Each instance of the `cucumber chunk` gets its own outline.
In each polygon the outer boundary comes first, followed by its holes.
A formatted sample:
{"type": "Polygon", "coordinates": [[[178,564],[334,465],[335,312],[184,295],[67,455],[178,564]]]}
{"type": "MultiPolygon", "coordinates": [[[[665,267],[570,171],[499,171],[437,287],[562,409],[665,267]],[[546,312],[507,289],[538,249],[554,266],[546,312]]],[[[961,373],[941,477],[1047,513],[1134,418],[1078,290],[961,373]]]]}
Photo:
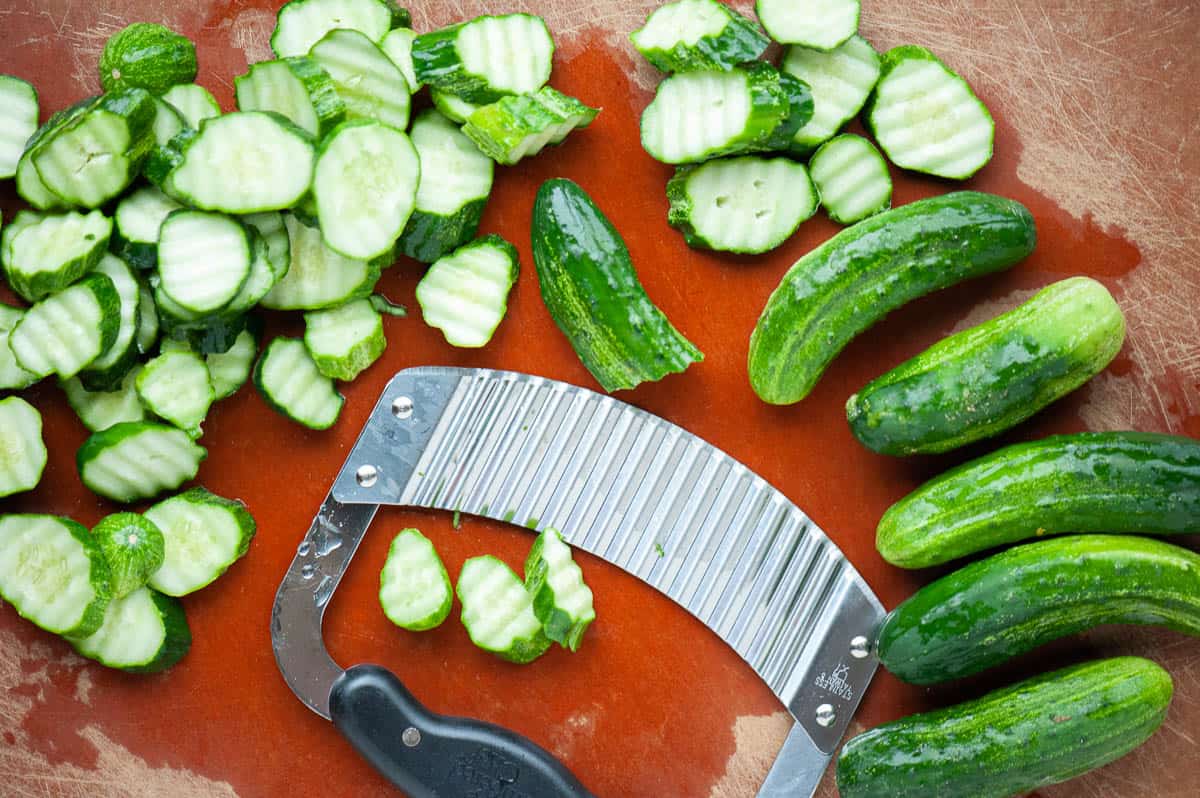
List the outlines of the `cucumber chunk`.
{"type": "Polygon", "coordinates": [[[135,363],[139,353],[135,339],[139,323],[138,312],[140,297],[140,287],[130,267],[118,257],[106,254],[95,269],[96,273],[107,276],[112,282],[119,298],[119,326],[116,338],[109,348],[77,376],[88,390],[98,391],[115,389],[135,363]]]}
{"type": "Polygon", "coordinates": [[[163,492],[175,489],[195,476],[208,453],[180,429],[162,424],[149,422],[120,423],[92,435],[77,452],[77,467],[84,485],[98,495],[124,504],[152,498],[163,492]]]}
{"type": "Polygon", "coordinates": [[[477,348],[487,344],[506,313],[508,295],[519,274],[518,256],[515,247],[497,235],[490,235],[463,247],[435,262],[416,287],[416,297],[426,324],[441,330],[448,343],[456,347],[477,348]]]}
{"type": "Polygon", "coordinates": [[[431,263],[475,237],[493,183],[495,162],[487,156],[445,116],[432,108],[419,116],[413,124],[411,135],[421,166],[414,210],[399,241],[399,249],[406,255],[424,263],[431,263]]]}
{"type": "Polygon", "coordinates": [[[368,120],[345,122],[322,142],[316,164],[312,189],[323,239],[332,250],[350,258],[365,260],[391,255],[413,211],[421,169],[416,150],[406,134],[379,122],[368,120]]]}
{"type": "Polygon", "coordinates": [[[120,326],[120,298],[111,279],[102,274],[92,273],[67,289],[43,300],[28,310],[10,333],[9,344],[19,366],[41,378],[55,373],[64,379],[69,379],[93,362],[116,342],[120,326]]]}
{"type": "Polygon", "coordinates": [[[861,110],[880,75],[880,59],[873,47],[862,37],[854,35],[838,47],[828,52],[797,46],[788,47],[779,69],[806,82],[811,88],[813,96],[813,117],[794,136],[792,148],[799,153],[806,154],[831,137],[861,110]]]}
{"type": "Polygon", "coordinates": [[[243,216],[242,221],[257,232],[267,244],[267,259],[275,275],[277,281],[287,274],[290,263],[290,241],[283,214],[279,212],[265,212],[243,216]]]}
{"type": "Polygon", "coordinates": [[[249,378],[257,352],[257,338],[249,329],[242,331],[235,340],[234,344],[228,351],[221,353],[210,353],[205,356],[205,361],[208,368],[210,382],[214,391],[214,400],[226,399],[236,393],[249,378]]]}
{"type": "Polygon", "coordinates": [[[313,58],[305,55],[251,64],[248,74],[235,78],[235,87],[238,109],[244,111],[273,111],[281,114],[318,139],[322,138],[345,119],[346,107],[329,73],[313,58]]]}
{"type": "Polygon", "coordinates": [[[167,351],[148,362],[137,377],[136,390],[143,405],[151,412],[183,430],[194,439],[201,436],[201,425],[215,399],[215,393],[210,381],[208,370],[204,360],[194,353],[181,351],[167,351]]]}
{"type": "Polygon", "coordinates": [[[210,584],[246,553],[257,529],[255,521],[242,502],[224,498],[198,487],[158,503],[147,510],[145,516],[161,530],[165,541],[164,564],[150,577],[149,586],[169,596],[184,596],[210,584]]]}
{"type": "Polygon", "coordinates": [[[221,116],[221,110],[215,99],[207,89],[194,83],[183,83],[172,87],[162,95],[162,100],[177,110],[188,127],[194,129],[199,129],[203,121],[221,116]]]}
{"type": "Polygon", "coordinates": [[[430,98],[436,109],[454,123],[462,124],[480,107],[486,103],[472,103],[456,95],[431,87],[430,98]]]}
{"type": "Polygon", "coordinates": [[[557,530],[547,529],[535,540],[525,565],[526,590],[532,596],[534,613],[542,624],[547,637],[567,649],[577,651],[587,627],[595,620],[592,592],[584,582],[581,568],[573,560],[571,550],[557,530]]]}
{"type": "Polygon", "coordinates": [[[671,204],[668,216],[670,225],[682,231],[689,246],[740,253],[763,253],[778,247],[794,234],[802,222],[814,215],[818,205],[817,194],[804,166],[784,158],[741,157],[711,161],[696,167],[680,167],[668,185],[667,194],[671,204]]]}
{"type": "Polygon", "coordinates": [[[520,578],[503,562],[491,556],[469,558],[462,567],[456,587],[456,593],[462,605],[461,619],[473,643],[480,648],[508,661],[521,664],[531,662],[545,653],[551,643],[533,609],[533,598],[526,590],[520,578]]]}
{"type": "Polygon", "coordinates": [[[418,36],[412,45],[412,58],[417,79],[421,82],[475,104],[491,103],[508,94],[523,94],[536,91],[549,81],[555,45],[543,19],[529,14],[508,14],[499,16],[480,16],[470,21],[418,36]]]}
{"type": "Polygon", "coordinates": [[[280,310],[315,310],[335,307],[357,298],[369,296],[377,283],[384,267],[383,259],[366,261],[348,258],[333,251],[324,242],[321,231],[304,225],[292,213],[284,217],[290,245],[290,265],[287,273],[260,302],[263,307],[280,310]]]}
{"type": "Polygon", "coordinates": [[[393,624],[411,631],[421,631],[438,627],[448,616],[452,606],[453,594],[448,574],[432,543],[416,529],[409,528],[401,531],[392,541],[380,578],[379,600],[385,614],[393,624]]]}
{"type": "Polygon", "coordinates": [[[740,64],[756,60],[766,51],[770,41],[754,23],[731,8],[714,0],[679,0],[659,7],[648,17],[644,26],[629,36],[635,47],[652,65],[665,72],[708,70],[729,70],[740,64]]]}
{"type": "Polygon", "coordinates": [[[154,673],[167,670],[183,658],[191,647],[191,636],[182,604],[176,599],[144,587],[122,598],[110,602],[105,613],[103,623],[97,631],[86,637],[76,637],[71,640],[77,652],[106,666],[134,673],[154,673]]]}
{"type": "Polygon", "coordinates": [[[99,78],[104,91],[111,92],[130,87],[138,87],[160,96],[174,85],[189,83],[195,79],[197,71],[195,47],[189,39],[160,24],[145,22],[134,22],[108,38],[99,60],[99,78]]]}
{"type": "Polygon", "coordinates": [[[27,301],[34,302],[63,290],[93,269],[105,252],[112,232],[112,220],[96,210],[84,215],[74,212],[57,215],[42,215],[22,210],[0,237],[0,253],[3,259],[4,274],[13,290],[27,301]]]}
{"type": "Polygon", "coordinates": [[[401,71],[407,82],[411,92],[415,94],[423,85],[416,77],[412,56],[412,47],[417,35],[411,28],[401,27],[389,31],[379,43],[380,48],[401,71]]]}
{"type": "Polygon", "coordinates": [[[33,207],[42,211],[65,208],[67,204],[63,199],[48,189],[43,182],[33,161],[33,157],[39,146],[68,127],[73,125],[100,100],[99,96],[86,98],[67,108],[54,113],[33,135],[24,145],[24,149],[20,156],[15,177],[18,194],[33,207]]]}
{"type": "Polygon", "coordinates": [[[139,353],[144,355],[154,351],[158,339],[160,328],[158,312],[153,290],[146,281],[139,281],[139,324],[135,338],[139,353]]]}
{"type": "Polygon", "coordinates": [[[332,380],[321,374],[302,341],[288,338],[276,338],[267,347],[257,363],[254,374],[255,385],[269,405],[285,416],[311,429],[327,429],[336,422],[345,400],[336,390],[332,380]]]}
{"type": "Polygon", "coordinates": [[[19,161],[27,143],[37,130],[39,110],[37,92],[31,84],[13,76],[0,74],[0,117],[0,179],[13,178],[16,174],[19,161]]]}
{"type": "Polygon", "coordinates": [[[883,55],[881,76],[866,113],[866,123],[890,160],[902,168],[950,179],[966,179],[983,167],[992,158],[995,126],[990,112],[974,93],[967,82],[952,71],[927,49],[910,45],[894,48],[883,55]]]}
{"type": "Polygon", "coordinates": [[[402,72],[374,41],[358,31],[339,29],[331,31],[312,47],[310,55],[331,77],[335,89],[345,106],[347,119],[374,119],[402,131],[408,127],[411,98],[411,91],[402,72]]]}
{"type": "MultiPolygon", "coordinates": [[[[265,239],[255,230],[247,226],[252,254],[248,275],[238,292],[220,312],[221,317],[241,317],[255,307],[275,285],[279,279],[270,259],[269,248],[265,239]]],[[[228,343],[232,345],[232,339],[228,343]]]]}
{"type": "Polygon", "coordinates": [[[152,185],[142,187],[124,197],[118,204],[115,212],[111,251],[136,268],[142,270],[153,269],[157,264],[157,250],[161,225],[169,214],[183,207],[180,203],[165,194],[158,188],[152,185]]]}
{"type": "Polygon", "coordinates": [[[97,541],[109,566],[111,594],[114,599],[123,598],[143,587],[163,563],[165,542],[162,532],[151,520],[140,514],[124,512],[109,515],[94,527],[91,534],[97,541]]]}
{"type": "Polygon", "coordinates": [[[40,482],[47,460],[47,451],[42,438],[43,423],[40,413],[21,397],[11,396],[0,401],[0,497],[33,490],[40,482]]]}
{"type": "Polygon", "coordinates": [[[237,220],[220,214],[188,210],[181,210],[171,213],[162,224],[158,249],[158,268],[162,290],[168,298],[191,314],[208,314],[225,307],[236,297],[250,275],[253,255],[250,238],[245,227],[237,220]]]}
{"type": "Polygon", "coordinates": [[[813,182],[817,188],[821,201],[831,219],[842,224],[851,224],[888,209],[891,205],[892,183],[885,160],[869,140],[853,134],[841,134],[821,145],[809,161],[809,169],[813,182]]]}
{"type": "Polygon", "coordinates": [[[126,373],[119,387],[111,391],[91,391],[83,385],[78,376],[61,383],[68,402],[86,428],[93,432],[99,432],[120,423],[143,421],[147,416],[136,390],[136,379],[142,368],[139,364],[126,373]]]}
{"type": "Polygon", "coordinates": [[[774,151],[785,151],[791,149],[793,140],[797,132],[813,118],[814,102],[811,87],[805,82],[783,71],[779,75],[780,86],[788,98],[788,112],[784,118],[757,150],[774,151]]]}
{"type": "Polygon", "coordinates": [[[0,594],[20,615],[46,631],[66,635],[88,636],[101,626],[110,597],[108,566],[99,547],[86,528],[72,520],[46,515],[2,515],[0,519],[0,594]]]}
{"type": "Polygon", "coordinates": [[[478,108],[469,118],[461,131],[474,142],[480,150],[498,163],[511,166],[526,157],[537,155],[548,145],[561,143],[573,130],[588,127],[599,113],[599,109],[591,107],[548,86],[529,94],[502,98],[497,102],[478,108]]]}
{"type": "Polygon", "coordinates": [[[38,381],[39,377],[21,367],[8,343],[12,331],[24,315],[22,310],[0,303],[0,390],[22,390],[38,381]]]}
{"type": "Polygon", "coordinates": [[[317,368],[325,376],[333,380],[352,381],[382,355],[387,345],[381,315],[368,299],[358,299],[337,308],[306,313],[304,343],[317,368]]]}
{"type": "Polygon", "coordinates": [[[756,0],[756,12],[763,26],[772,39],[780,43],[801,45],[815,49],[827,51],[839,46],[857,32],[861,7],[859,0],[805,0],[801,3],[794,0],[756,0]]]}
{"type": "Polygon", "coordinates": [[[160,147],[165,145],[180,132],[189,126],[181,113],[174,106],[157,97],[155,97],[155,116],[153,124],[153,135],[156,145],[160,147]]]}
{"type": "Polygon", "coordinates": [[[358,31],[374,42],[381,40],[388,31],[397,27],[407,27],[409,20],[408,12],[388,0],[290,0],[279,10],[275,28],[271,37],[271,47],[279,58],[307,54],[314,44],[332,30],[338,28],[358,31]]]}

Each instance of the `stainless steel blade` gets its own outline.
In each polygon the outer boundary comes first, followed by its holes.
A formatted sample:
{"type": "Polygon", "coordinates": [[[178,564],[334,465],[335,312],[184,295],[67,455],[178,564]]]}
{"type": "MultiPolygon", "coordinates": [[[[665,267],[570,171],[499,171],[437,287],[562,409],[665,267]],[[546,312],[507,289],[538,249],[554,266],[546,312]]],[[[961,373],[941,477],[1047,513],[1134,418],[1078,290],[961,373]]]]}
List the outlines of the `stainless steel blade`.
{"type": "Polygon", "coordinates": [[[673,424],[603,394],[534,376],[487,370],[427,367],[403,371],[390,382],[333,487],[332,497],[344,504],[395,504],[454,510],[543,529],[554,526],[573,544],[625,569],[675,600],[729,643],[767,683],[799,722],[785,749],[799,765],[772,777],[791,778],[818,764],[810,751],[801,756],[803,736],[828,761],[877,667],[870,643],[884,610],[866,584],[827,536],[791,501],[736,460],[673,424]]]}

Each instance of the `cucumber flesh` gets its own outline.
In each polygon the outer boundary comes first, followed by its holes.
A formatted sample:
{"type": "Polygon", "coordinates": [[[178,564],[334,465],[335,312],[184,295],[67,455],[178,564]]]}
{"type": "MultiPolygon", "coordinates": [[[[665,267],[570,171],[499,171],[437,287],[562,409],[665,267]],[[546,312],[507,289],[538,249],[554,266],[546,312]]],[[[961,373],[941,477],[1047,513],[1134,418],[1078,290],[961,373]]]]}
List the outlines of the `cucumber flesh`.
{"type": "Polygon", "coordinates": [[[456,587],[456,593],[462,605],[462,622],[475,646],[515,663],[528,663],[540,657],[551,646],[533,609],[533,600],[520,579],[506,564],[492,556],[469,558],[462,567],[456,587]]]}
{"type": "Polygon", "coordinates": [[[368,299],[358,299],[337,308],[306,313],[304,343],[320,373],[333,380],[352,381],[382,355],[387,346],[381,315],[368,299]]]}
{"type": "Polygon", "coordinates": [[[139,324],[136,336],[136,344],[140,354],[147,354],[154,350],[158,340],[160,328],[158,311],[153,290],[146,281],[139,281],[139,324]]]}
{"type": "Polygon", "coordinates": [[[156,96],[155,100],[155,116],[153,124],[153,135],[156,145],[160,147],[167,145],[175,136],[188,126],[187,122],[177,108],[156,96]]]}
{"type": "Polygon", "coordinates": [[[88,390],[111,390],[119,386],[124,377],[135,364],[138,354],[136,335],[139,323],[140,286],[128,264],[116,256],[106,254],[94,271],[111,279],[119,299],[119,325],[117,335],[109,348],[77,376],[88,390]]]}
{"type": "Polygon", "coordinates": [[[0,390],[21,390],[37,382],[39,377],[20,366],[9,344],[9,339],[12,331],[24,315],[22,310],[0,303],[0,390]]]}
{"type": "Polygon", "coordinates": [[[756,11],[760,21],[772,39],[783,44],[796,44],[827,51],[840,45],[857,32],[861,7],[859,0],[806,0],[799,2],[792,0],[756,0],[756,11]]]}
{"type": "Polygon", "coordinates": [[[411,631],[421,631],[438,627],[448,616],[452,606],[453,594],[448,574],[432,543],[417,530],[409,528],[401,531],[392,541],[380,578],[379,600],[385,614],[393,624],[411,631]]]}
{"type": "Polygon", "coordinates": [[[434,88],[430,89],[430,97],[436,109],[450,120],[458,124],[463,124],[480,107],[487,103],[473,103],[451,93],[434,88]]]}
{"type": "Polygon", "coordinates": [[[542,623],[545,633],[551,640],[572,651],[577,651],[587,627],[595,620],[592,590],[584,583],[582,571],[572,558],[571,550],[557,530],[547,529],[537,537],[525,565],[526,588],[533,599],[534,613],[542,623]]]}
{"type": "Polygon", "coordinates": [[[152,575],[162,564],[164,556],[164,538],[161,531],[154,523],[144,516],[136,513],[118,513],[105,517],[90,533],[97,541],[109,566],[111,593],[114,599],[120,599],[143,587],[152,575]]]}
{"type": "Polygon", "coordinates": [[[149,586],[169,596],[182,596],[196,591],[210,584],[246,553],[256,530],[255,520],[241,502],[220,497],[202,488],[195,488],[154,505],[144,515],[161,530],[165,541],[164,564],[150,577],[149,586]]]}
{"type": "Polygon", "coordinates": [[[203,121],[221,116],[221,109],[211,94],[203,87],[193,83],[185,83],[173,86],[162,95],[161,99],[179,112],[187,127],[199,129],[203,121]]]}
{"type": "Polygon", "coordinates": [[[25,81],[10,75],[0,75],[0,128],[0,179],[13,178],[16,174],[19,161],[27,143],[37,130],[39,113],[37,92],[32,85],[25,81]]]}
{"type": "Polygon", "coordinates": [[[257,354],[257,341],[255,335],[248,330],[243,330],[236,338],[233,346],[225,353],[212,353],[205,356],[205,360],[214,392],[214,401],[227,398],[237,392],[249,377],[257,354]]]}
{"type": "Polygon", "coordinates": [[[146,408],[159,417],[182,429],[195,439],[200,437],[200,427],[216,397],[210,381],[207,366],[201,357],[190,352],[168,351],[148,362],[139,375],[136,382],[137,394],[146,408]]]}
{"type": "Polygon", "coordinates": [[[110,601],[100,628],[90,636],[73,638],[72,642],[79,653],[108,667],[136,673],[155,673],[169,669],[186,655],[191,646],[191,636],[182,604],[176,599],[143,587],[122,598],[110,601]]]}
{"type": "Polygon", "coordinates": [[[792,147],[800,153],[808,153],[833,136],[841,127],[861,110],[880,76],[880,58],[869,42],[856,34],[841,45],[828,52],[797,46],[788,47],[779,68],[810,85],[813,96],[813,114],[811,120],[795,134],[792,147]]]}
{"type": "Polygon", "coordinates": [[[290,241],[283,214],[279,212],[264,212],[245,216],[241,219],[246,225],[252,228],[263,238],[267,246],[267,258],[275,275],[276,281],[282,279],[287,273],[290,263],[290,241]]]}
{"type": "Polygon", "coordinates": [[[515,248],[499,236],[491,235],[463,247],[435,262],[417,286],[416,297],[426,324],[441,330],[449,344],[459,347],[476,348],[487,344],[506,312],[508,295],[519,273],[518,255],[515,248]]]}
{"type": "Polygon", "coordinates": [[[729,7],[714,0],[679,0],[659,7],[648,17],[644,26],[629,36],[635,47],[654,66],[666,72],[712,69],[726,70],[757,59],[766,51],[770,41],[753,23],[729,7]]]}
{"type": "Polygon", "coordinates": [[[111,391],[91,391],[76,377],[62,383],[68,402],[86,428],[95,433],[120,423],[143,421],[147,416],[136,390],[136,379],[142,368],[139,364],[126,373],[119,387],[111,391]]]}
{"type": "Polygon", "coordinates": [[[157,248],[161,226],[169,214],[184,207],[155,186],[150,185],[140,188],[124,197],[117,206],[114,218],[113,252],[136,268],[146,270],[154,268],[157,264],[157,248]]]}
{"type": "Polygon", "coordinates": [[[412,46],[417,34],[412,29],[404,27],[394,29],[388,32],[379,43],[380,48],[401,71],[407,82],[411,92],[415,94],[423,85],[417,78],[413,64],[412,55],[412,46]]]}
{"type": "Polygon", "coordinates": [[[411,99],[411,90],[402,72],[374,41],[358,31],[339,29],[330,32],[313,47],[310,54],[330,75],[338,94],[345,105],[347,117],[351,119],[374,119],[402,131],[408,128],[411,99]]]}
{"type": "Polygon", "coordinates": [[[472,104],[488,104],[510,94],[523,94],[538,90],[549,80],[555,44],[543,19],[527,14],[508,14],[497,16],[480,16],[468,22],[418,36],[412,45],[412,58],[417,79],[433,88],[455,95],[472,104]]]}
{"type": "Polygon", "coordinates": [[[851,224],[888,209],[891,205],[892,183],[887,165],[881,154],[868,140],[853,134],[843,134],[827,141],[814,153],[809,163],[809,170],[821,200],[831,219],[842,224],[851,224]]]}
{"type": "Polygon", "coordinates": [[[11,396],[0,401],[0,497],[33,490],[40,482],[47,460],[47,451],[42,438],[43,423],[40,413],[31,405],[20,397],[11,396]]]}
{"type": "Polygon", "coordinates": [[[294,214],[286,214],[285,221],[290,247],[290,265],[287,273],[260,302],[263,307],[280,310],[315,310],[338,306],[354,299],[369,296],[379,279],[383,265],[380,261],[366,261],[348,258],[333,251],[324,242],[321,231],[301,223],[294,214]]]}
{"type": "Polygon", "coordinates": [[[27,301],[35,302],[68,287],[94,268],[106,251],[112,231],[112,220],[97,210],[84,215],[74,212],[62,214],[41,215],[28,212],[21,214],[4,232],[2,249],[4,274],[13,290],[27,301]]]}
{"type": "Polygon", "coordinates": [[[269,405],[285,416],[311,429],[327,429],[336,422],[345,400],[336,390],[332,380],[321,374],[302,341],[277,337],[265,350],[259,360],[254,373],[255,384],[269,405]]]}
{"type": "Polygon", "coordinates": [[[291,0],[279,10],[275,28],[271,38],[272,49],[280,58],[307,54],[311,47],[333,29],[341,28],[362,32],[370,41],[377,42],[392,28],[406,25],[406,14],[389,0],[291,0]]]}
{"type": "Polygon", "coordinates": [[[183,431],[167,425],[149,422],[120,423],[92,435],[77,452],[76,462],[83,484],[98,495],[123,503],[153,498],[163,492],[175,489],[195,476],[207,454],[206,450],[198,445],[183,431]]]}
{"type": "Polygon", "coordinates": [[[253,255],[250,239],[244,226],[236,220],[219,214],[197,211],[183,210],[172,213],[162,225],[158,250],[158,267],[162,291],[174,302],[191,314],[207,314],[223,308],[235,298],[250,275],[253,255]]]}
{"type": "Polygon", "coordinates": [[[41,301],[26,312],[10,334],[9,345],[21,367],[40,377],[55,373],[64,379],[69,379],[93,362],[113,345],[119,332],[120,320],[120,299],[112,280],[101,274],[93,273],[72,286],[41,301]]]}
{"type": "Polygon", "coordinates": [[[248,73],[235,79],[237,101],[239,110],[273,111],[283,115],[319,140],[345,118],[346,108],[331,77],[319,63],[306,55],[273,61],[261,62],[251,66],[248,73]]]}

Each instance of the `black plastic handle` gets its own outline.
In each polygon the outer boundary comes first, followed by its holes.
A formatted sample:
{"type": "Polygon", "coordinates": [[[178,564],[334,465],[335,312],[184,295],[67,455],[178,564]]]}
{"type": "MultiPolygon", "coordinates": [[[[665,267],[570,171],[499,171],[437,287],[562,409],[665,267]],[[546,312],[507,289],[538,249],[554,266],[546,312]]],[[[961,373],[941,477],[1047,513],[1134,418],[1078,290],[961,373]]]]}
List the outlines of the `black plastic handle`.
{"type": "Polygon", "coordinates": [[[348,669],[333,685],[330,695],[330,711],[335,726],[378,771],[413,798],[590,798],[591,794],[557,759],[527,738],[501,727],[471,719],[442,716],[426,710],[391,672],[376,665],[357,665],[348,669]]]}

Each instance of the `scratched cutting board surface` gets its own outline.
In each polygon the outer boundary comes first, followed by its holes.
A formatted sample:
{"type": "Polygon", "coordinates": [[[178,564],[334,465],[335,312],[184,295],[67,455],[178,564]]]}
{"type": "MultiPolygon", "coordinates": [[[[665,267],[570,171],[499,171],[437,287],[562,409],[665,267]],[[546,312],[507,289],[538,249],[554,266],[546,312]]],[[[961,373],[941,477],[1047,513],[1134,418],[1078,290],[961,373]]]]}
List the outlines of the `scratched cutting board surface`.
{"type": "MultiPolygon", "coordinates": [[[[413,3],[414,27],[423,31],[487,11],[526,11],[546,16],[558,43],[553,84],[605,110],[591,128],[515,170],[500,169],[481,231],[502,233],[520,249],[523,268],[505,323],[483,351],[454,351],[421,322],[412,293],[421,268],[404,260],[382,278],[381,291],[410,307],[409,319],[385,319],[390,346],[384,358],[345,390],[348,404],[335,430],[307,432],[271,412],[249,387],[213,410],[203,442],[211,449],[199,480],[218,493],[243,498],[260,522],[250,553],[213,586],[184,600],[195,639],[191,654],[168,674],[145,677],[106,671],[0,606],[0,794],[7,796],[267,796],[294,794],[385,796],[396,794],[323,721],[296,702],[279,677],[269,648],[268,617],[273,594],[299,540],[381,388],[395,371],[422,363],[516,369],[594,386],[540,303],[527,235],[534,192],[543,179],[564,175],[582,183],[625,236],[648,293],[707,356],[686,373],[620,396],[698,433],[743,461],[795,500],[838,542],[890,609],[932,576],[889,568],[872,548],[875,522],[888,505],[928,477],[989,447],[937,458],[896,461],[870,454],[853,440],[843,419],[843,400],[868,380],[947,334],[1009,308],[1049,282],[1074,274],[1093,274],[1114,292],[1129,318],[1129,338],[1117,361],[1091,384],[1006,436],[1011,441],[1067,431],[1136,428],[1200,436],[1200,277],[1194,256],[1200,234],[1199,6],[1169,0],[1041,3],[1037,0],[884,0],[864,2],[862,31],[880,50],[906,42],[928,45],[970,80],[997,118],[996,158],[967,187],[1013,196],[1032,209],[1040,230],[1037,253],[1012,271],[952,289],[904,308],[847,348],[805,403],[772,408],[755,399],[744,374],[748,336],[766,298],[787,266],[837,229],[820,214],[778,251],[756,259],[691,252],[667,225],[663,187],[671,172],[640,151],[636,121],[657,79],[624,38],[656,4],[647,0],[454,1],[413,3]]],[[[392,533],[416,525],[434,540],[454,575],[466,557],[491,552],[519,567],[532,537],[523,529],[466,517],[456,531],[445,513],[383,511],[330,608],[326,639],[339,662],[375,661],[394,669],[433,710],[482,718],[514,727],[560,756],[599,796],[753,796],[790,723],[780,704],[731,650],[670,601],[601,561],[581,556],[600,616],[577,655],[554,649],[532,666],[510,666],[474,649],[455,616],[435,632],[412,635],[389,626],[376,603],[378,575],[392,533]]],[[[106,37],[130,21],[168,23],[198,42],[201,81],[231,110],[233,76],[270,55],[267,41],[279,0],[0,0],[0,71],[30,79],[40,90],[43,116],[99,89],[94,64],[106,37]]],[[[872,685],[851,731],[963,698],[1052,666],[1119,652],[1150,655],[1173,671],[1177,696],[1164,728],[1132,757],[1041,796],[1193,797],[1200,722],[1200,641],[1148,630],[1107,629],[1052,646],[983,678],[936,690],[913,689],[882,673],[872,685]]],[[[52,384],[25,393],[44,415],[51,460],[37,492],[0,502],[0,512],[55,512],[91,525],[111,509],[83,490],[73,468],[73,453],[87,435],[52,384]]],[[[949,189],[947,184],[894,172],[897,205],[949,189]]],[[[299,333],[297,317],[272,318],[271,332],[299,333]]],[[[12,188],[3,186],[0,201],[7,219],[18,205],[12,188]]]]}

